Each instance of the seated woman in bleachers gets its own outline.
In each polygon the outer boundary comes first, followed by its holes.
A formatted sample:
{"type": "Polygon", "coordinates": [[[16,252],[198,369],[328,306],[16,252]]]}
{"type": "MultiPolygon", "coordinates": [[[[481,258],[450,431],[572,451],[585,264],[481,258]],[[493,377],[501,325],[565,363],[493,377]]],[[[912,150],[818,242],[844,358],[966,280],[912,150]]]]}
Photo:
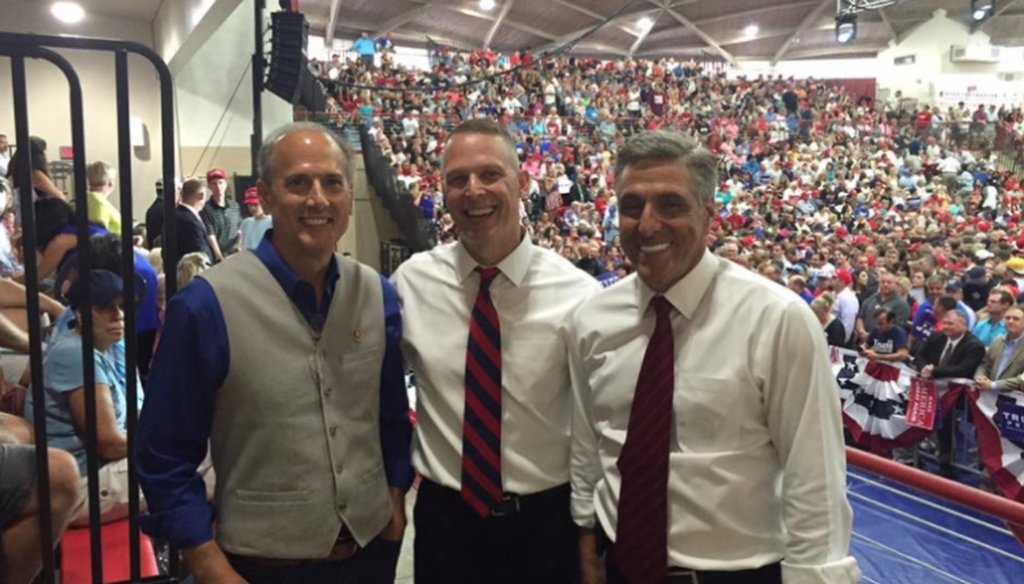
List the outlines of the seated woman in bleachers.
{"type": "MultiPolygon", "coordinates": [[[[101,522],[113,521],[128,516],[128,458],[129,448],[126,433],[126,378],[123,368],[119,367],[114,347],[124,337],[123,282],[118,274],[105,270],[93,270],[89,275],[92,327],[94,351],[97,452],[101,466],[99,475],[101,522]]],[[[61,334],[47,352],[43,365],[48,444],[70,452],[77,461],[82,478],[79,487],[83,502],[73,518],[73,525],[88,525],[88,506],[84,503],[88,488],[85,439],[86,431],[86,402],[82,355],[83,331],[82,307],[86,300],[83,278],[79,277],[68,290],[67,296],[74,314],[67,334],[61,334]]],[[[26,417],[32,418],[34,405],[30,399],[26,406],[26,417]]]]}
{"type": "MultiPolygon", "coordinates": [[[[58,270],[74,253],[78,245],[78,233],[73,208],[64,200],[53,198],[43,198],[35,201],[35,216],[37,251],[40,257],[38,265],[38,278],[41,282],[57,274],[58,270]]],[[[88,227],[90,236],[107,233],[105,228],[91,224],[88,227]]]]}

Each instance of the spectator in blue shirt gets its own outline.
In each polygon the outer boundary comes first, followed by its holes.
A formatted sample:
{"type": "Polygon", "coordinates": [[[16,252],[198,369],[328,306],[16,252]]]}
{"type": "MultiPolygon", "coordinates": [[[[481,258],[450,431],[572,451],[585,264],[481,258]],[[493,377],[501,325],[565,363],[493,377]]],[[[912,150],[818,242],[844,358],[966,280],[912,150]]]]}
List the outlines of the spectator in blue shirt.
{"type": "Polygon", "coordinates": [[[973,334],[988,348],[997,337],[1007,334],[1003,318],[1005,313],[1014,303],[1013,295],[1004,288],[1000,287],[992,290],[989,294],[985,309],[986,316],[975,325],[972,330],[973,334]]]}
{"type": "MultiPolygon", "coordinates": [[[[63,449],[75,457],[82,477],[79,484],[81,505],[74,514],[74,524],[88,525],[88,506],[84,504],[88,486],[85,445],[82,439],[86,429],[86,397],[83,358],[83,308],[87,301],[91,304],[96,415],[97,445],[99,461],[100,522],[113,521],[127,516],[128,504],[126,413],[126,372],[118,366],[114,347],[125,335],[123,281],[118,274],[105,270],[93,270],[89,276],[89,296],[85,295],[85,278],[79,277],[71,286],[67,294],[74,317],[66,334],[62,334],[48,350],[43,365],[47,438],[50,446],[63,449]]],[[[26,403],[26,416],[31,417],[35,407],[30,397],[26,403]]]]}
{"type": "Polygon", "coordinates": [[[379,275],[334,252],[346,229],[353,205],[351,150],[340,137],[313,123],[295,123],[274,131],[260,148],[258,191],[263,206],[276,221],[253,254],[238,254],[208,270],[169,301],[164,332],[155,358],[136,443],[139,480],[149,504],[150,515],[142,518],[143,530],[180,548],[198,581],[308,584],[332,581],[358,584],[392,581],[405,525],[404,496],[413,479],[410,457],[411,428],[400,347],[401,317],[395,289],[379,275]],[[196,470],[210,448],[217,479],[216,509],[206,501],[203,482],[196,470]]]}
{"type": "Polygon", "coordinates": [[[372,70],[374,67],[374,59],[376,51],[376,44],[370,36],[368,32],[363,32],[359,38],[354,41],[349,49],[358,53],[366,70],[372,70]]]}
{"type": "Polygon", "coordinates": [[[273,220],[271,216],[266,214],[263,210],[255,187],[251,187],[245,191],[244,203],[250,215],[241,222],[239,239],[244,249],[252,251],[256,249],[267,231],[273,227],[273,220]]]}
{"type": "Polygon", "coordinates": [[[906,361],[909,357],[907,334],[903,326],[897,326],[895,312],[887,308],[880,308],[874,314],[874,320],[875,328],[870,333],[863,351],[864,356],[871,360],[878,361],[892,361],[899,362],[906,361]]]}

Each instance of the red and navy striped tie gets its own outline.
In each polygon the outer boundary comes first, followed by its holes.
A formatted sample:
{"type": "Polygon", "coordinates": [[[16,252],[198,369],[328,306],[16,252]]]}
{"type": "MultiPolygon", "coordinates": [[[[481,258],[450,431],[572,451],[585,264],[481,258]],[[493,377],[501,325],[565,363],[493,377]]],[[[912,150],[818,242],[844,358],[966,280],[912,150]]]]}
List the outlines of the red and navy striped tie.
{"type": "Polygon", "coordinates": [[[672,306],[663,296],[656,296],[650,302],[656,314],[656,325],[644,355],[631,408],[625,443],[617,461],[622,480],[618,508],[616,538],[614,550],[616,564],[629,584],[656,584],[665,578],[668,567],[667,539],[668,531],[668,470],[673,404],[674,376],[674,342],[670,317],[672,306]]]}
{"type": "Polygon", "coordinates": [[[491,299],[490,286],[499,272],[498,268],[476,268],[480,275],[480,287],[472,312],[466,357],[461,496],[481,517],[488,517],[503,497],[501,474],[501,336],[498,316],[491,299]]]}

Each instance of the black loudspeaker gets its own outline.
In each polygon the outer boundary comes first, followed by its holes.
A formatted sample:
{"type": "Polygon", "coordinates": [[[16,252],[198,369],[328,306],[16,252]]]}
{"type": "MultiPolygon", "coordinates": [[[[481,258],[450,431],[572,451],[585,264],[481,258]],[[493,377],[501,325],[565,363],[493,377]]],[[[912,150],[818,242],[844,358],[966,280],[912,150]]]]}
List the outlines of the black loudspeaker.
{"type": "Polygon", "coordinates": [[[300,83],[303,71],[308,73],[305,52],[309,27],[304,15],[296,12],[276,12],[271,15],[272,43],[268,75],[265,86],[269,91],[291,103],[298,103],[300,95],[300,83]]]}
{"type": "Polygon", "coordinates": [[[327,110],[326,91],[320,81],[314,77],[311,71],[306,67],[300,73],[298,102],[311,112],[323,112],[327,110]]]}

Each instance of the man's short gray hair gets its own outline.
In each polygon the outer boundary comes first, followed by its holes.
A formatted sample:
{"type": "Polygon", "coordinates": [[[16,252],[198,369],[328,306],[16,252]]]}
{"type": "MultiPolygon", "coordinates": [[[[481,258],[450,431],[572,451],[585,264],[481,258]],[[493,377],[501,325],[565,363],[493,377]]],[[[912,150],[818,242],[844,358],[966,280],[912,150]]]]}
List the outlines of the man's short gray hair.
{"type": "Polygon", "coordinates": [[[615,166],[616,188],[618,193],[624,171],[629,167],[678,162],[688,170],[691,184],[689,186],[702,204],[712,203],[717,179],[717,162],[714,156],[692,139],[683,135],[666,131],[648,131],[633,137],[618,152],[615,166]]]}
{"type": "Polygon", "coordinates": [[[276,144],[282,138],[292,133],[300,131],[312,131],[321,133],[331,139],[341,150],[344,159],[339,162],[349,188],[353,189],[354,164],[353,155],[353,150],[343,138],[319,124],[311,122],[293,122],[280,127],[273,131],[264,139],[258,154],[258,173],[259,179],[269,186],[273,182],[274,172],[271,161],[276,144]]]}
{"type": "Polygon", "coordinates": [[[968,325],[969,321],[967,315],[962,310],[958,309],[947,311],[946,315],[955,317],[964,325],[968,325]]]}

